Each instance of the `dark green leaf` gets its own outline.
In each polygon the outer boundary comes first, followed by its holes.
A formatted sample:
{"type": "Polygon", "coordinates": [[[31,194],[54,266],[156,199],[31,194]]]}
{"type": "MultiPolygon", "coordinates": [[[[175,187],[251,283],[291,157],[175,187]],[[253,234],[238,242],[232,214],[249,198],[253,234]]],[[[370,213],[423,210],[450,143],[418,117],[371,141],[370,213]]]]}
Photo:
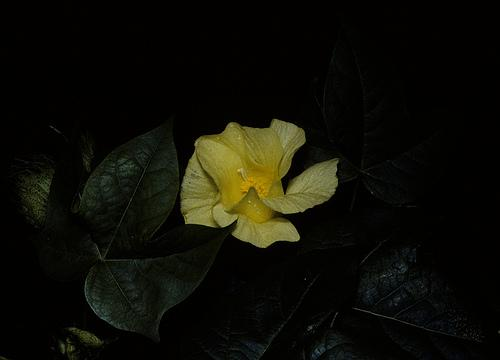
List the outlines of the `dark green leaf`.
{"type": "Polygon", "coordinates": [[[272,342],[295,313],[319,276],[317,264],[302,265],[299,258],[286,264],[280,264],[267,270],[264,274],[255,278],[248,282],[237,281],[226,292],[219,295],[214,305],[206,312],[206,316],[198,323],[194,325],[193,344],[189,344],[186,357],[190,359],[240,359],[245,360],[260,359],[272,342]]]}
{"type": "Polygon", "coordinates": [[[323,330],[337,319],[339,312],[351,303],[357,284],[357,272],[358,257],[353,248],[339,249],[323,250],[309,255],[308,261],[313,262],[321,268],[319,276],[305,298],[299,309],[280,332],[265,355],[264,359],[287,358],[294,358],[293,354],[299,353],[303,349],[309,346],[310,342],[316,340],[323,330]]]}
{"type": "Polygon", "coordinates": [[[83,178],[83,169],[81,153],[69,147],[56,168],[54,176],[51,184],[44,226],[37,241],[40,263],[47,275],[55,279],[63,281],[71,280],[85,273],[99,258],[99,250],[87,231],[79,222],[71,210],[74,199],[78,197],[79,187],[83,178]]]}
{"type": "MultiPolygon", "coordinates": [[[[219,235],[221,230],[218,228],[213,228],[201,225],[191,224],[183,224],[167,231],[166,233],[155,239],[147,243],[144,254],[148,257],[159,257],[184,252],[205,244],[219,235]]],[[[231,232],[231,226],[224,231],[231,232]]]]}
{"type": "Polygon", "coordinates": [[[313,343],[309,352],[305,354],[304,358],[308,360],[355,360],[359,359],[360,360],[381,359],[381,358],[373,355],[363,346],[358,343],[351,337],[344,334],[337,330],[329,329],[313,343]]]}
{"type": "Polygon", "coordinates": [[[430,359],[443,359],[438,350],[433,347],[429,339],[426,335],[420,336],[418,330],[413,329],[410,327],[398,324],[390,324],[389,321],[383,321],[385,333],[400,347],[414,358],[419,360],[430,359]]]}
{"type": "Polygon", "coordinates": [[[460,359],[483,359],[488,358],[483,355],[481,350],[477,348],[477,344],[470,343],[459,339],[431,333],[427,332],[423,332],[418,329],[410,327],[387,320],[382,320],[383,327],[385,332],[394,342],[415,359],[421,360],[428,359],[441,359],[445,360],[460,359]]]}
{"type": "Polygon", "coordinates": [[[179,176],[176,152],[172,135],[172,121],[170,120],[157,128],[128,142],[110,153],[91,175],[84,189],[79,212],[90,228],[95,242],[99,245],[103,257],[131,257],[143,250],[144,245],[167,218],[175,202],[179,184],[179,176]]]}
{"type": "Polygon", "coordinates": [[[381,324],[378,319],[360,313],[350,312],[341,312],[336,314],[333,320],[326,322],[313,334],[312,338],[294,351],[289,354],[286,358],[307,360],[312,359],[359,359],[413,359],[408,353],[402,350],[387,337],[381,324]],[[302,354],[298,357],[289,355],[293,354],[302,354]]]}
{"type": "Polygon", "coordinates": [[[438,151],[444,145],[443,138],[440,134],[436,134],[428,139],[393,159],[382,162],[369,168],[363,170],[363,182],[370,193],[378,198],[395,205],[403,204],[416,201],[424,189],[428,188],[430,184],[438,178],[442,170],[437,167],[443,154],[438,151]]]}
{"type": "Polygon", "coordinates": [[[317,250],[323,251],[328,249],[349,247],[357,245],[359,242],[359,234],[353,221],[347,217],[343,216],[332,220],[329,219],[314,223],[313,227],[304,232],[300,243],[301,245],[301,253],[304,253],[317,250]]]}
{"type": "Polygon", "coordinates": [[[120,329],[141,333],[159,342],[159,324],[164,313],[168,310],[188,297],[199,285],[209,270],[224,239],[230,231],[226,228],[218,231],[217,236],[207,243],[188,251],[164,257],[141,259],[104,260],[94,265],[87,277],[85,284],[85,294],[88,302],[98,316],[112,325],[120,329]]]}
{"type": "Polygon", "coordinates": [[[431,110],[418,115],[409,113],[404,96],[404,91],[388,46],[385,33],[365,29],[347,20],[338,40],[333,55],[325,87],[324,100],[324,113],[331,140],[348,159],[344,161],[348,166],[348,174],[356,175],[356,166],[362,176],[364,184],[373,195],[388,203],[398,205],[414,202],[438,176],[443,154],[446,149],[442,136],[430,135],[422,124],[439,124],[449,115],[441,113],[436,117],[431,110]]]}
{"type": "Polygon", "coordinates": [[[480,344],[467,342],[459,339],[446,337],[436,334],[429,334],[430,339],[435,348],[439,350],[442,355],[447,359],[452,360],[458,359],[477,360],[490,358],[494,359],[498,359],[500,356],[498,349],[494,349],[489,346],[480,346],[480,344]]]}
{"type": "Polygon", "coordinates": [[[374,251],[364,263],[360,270],[360,281],[355,306],[356,310],[424,330],[469,340],[481,342],[485,336],[483,327],[476,317],[467,310],[458,300],[455,292],[443,276],[429,264],[422,262],[417,256],[417,246],[407,244],[391,245],[387,242],[374,251]]]}
{"type": "MultiPolygon", "coordinates": [[[[390,35],[381,30],[367,31],[369,24],[357,24],[353,21],[345,19],[343,23],[343,31],[339,40],[345,51],[336,57],[344,56],[345,68],[349,68],[350,72],[359,76],[350,78],[362,88],[362,117],[356,118],[354,122],[361,130],[358,144],[361,148],[360,168],[366,169],[388,159],[393,158],[408,148],[408,142],[413,139],[416,124],[413,123],[406,106],[403,88],[392,51],[393,44],[390,43],[390,35]]],[[[334,120],[330,125],[336,128],[343,128],[343,125],[334,120]]]]}
{"type": "Polygon", "coordinates": [[[339,150],[352,160],[355,164],[359,164],[361,158],[360,145],[362,141],[362,137],[363,129],[361,120],[363,117],[362,89],[358,69],[355,63],[355,59],[350,45],[345,37],[345,33],[341,32],[338,40],[335,46],[331,60],[324,90],[323,109],[329,137],[332,142],[338,146],[339,150]]]}

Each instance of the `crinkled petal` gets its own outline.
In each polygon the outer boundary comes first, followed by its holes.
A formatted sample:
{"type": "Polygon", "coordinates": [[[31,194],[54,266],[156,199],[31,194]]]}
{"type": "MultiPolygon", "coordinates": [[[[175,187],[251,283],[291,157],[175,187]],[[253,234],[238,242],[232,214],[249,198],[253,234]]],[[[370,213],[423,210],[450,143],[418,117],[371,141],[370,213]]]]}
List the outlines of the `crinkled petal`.
{"type": "Polygon", "coordinates": [[[202,136],[196,142],[196,154],[202,167],[214,181],[221,195],[221,200],[226,208],[230,208],[242,198],[243,194],[241,191],[241,176],[238,171],[244,166],[238,154],[219,140],[219,135],[212,135],[210,136],[202,136]]]}
{"type": "Polygon", "coordinates": [[[283,155],[283,149],[279,138],[276,132],[269,128],[258,128],[244,127],[234,122],[227,124],[225,131],[220,135],[220,139],[229,147],[239,154],[244,163],[244,167],[250,172],[257,172],[264,173],[272,179],[277,178],[279,165],[283,155]]]}
{"type": "Polygon", "coordinates": [[[212,214],[213,218],[217,224],[221,227],[225,227],[233,223],[238,218],[237,214],[227,212],[224,207],[223,203],[219,203],[214,206],[212,210],[212,214]]]}
{"type": "Polygon", "coordinates": [[[325,202],[330,199],[335,192],[338,184],[337,169],[338,159],[334,159],[318,163],[310,167],[301,174],[290,181],[285,195],[277,197],[261,199],[267,206],[276,211],[284,214],[288,214],[302,212],[308,209],[325,202]]]}
{"type": "Polygon", "coordinates": [[[188,163],[181,187],[180,198],[181,212],[185,218],[185,222],[189,224],[199,224],[214,227],[218,226],[212,216],[212,209],[219,197],[217,187],[213,181],[202,168],[195,153],[188,163]]]}
{"type": "Polygon", "coordinates": [[[279,165],[279,177],[282,178],[287,174],[291,166],[293,156],[301,146],[305,144],[306,139],[304,130],[294,124],[276,119],[273,119],[270,126],[277,134],[280,140],[283,150],[283,155],[279,165]]]}
{"type": "Polygon", "coordinates": [[[239,215],[236,227],[232,234],[233,236],[242,241],[248,242],[260,248],[265,248],[278,241],[284,241],[295,242],[301,238],[294,225],[288,220],[280,217],[272,219],[263,223],[257,223],[243,215],[239,215]]]}

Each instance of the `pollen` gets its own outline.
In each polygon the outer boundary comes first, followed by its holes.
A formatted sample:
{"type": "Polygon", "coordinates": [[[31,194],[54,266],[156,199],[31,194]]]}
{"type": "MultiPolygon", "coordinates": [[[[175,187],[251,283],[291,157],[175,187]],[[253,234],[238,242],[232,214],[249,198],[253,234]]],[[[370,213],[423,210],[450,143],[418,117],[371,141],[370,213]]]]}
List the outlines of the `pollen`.
{"type": "Polygon", "coordinates": [[[246,170],[242,168],[243,169],[238,169],[238,173],[242,176],[242,181],[240,185],[240,189],[242,193],[248,193],[250,188],[254,188],[258,194],[259,198],[264,198],[268,195],[272,182],[266,178],[262,176],[249,176],[246,170]]]}

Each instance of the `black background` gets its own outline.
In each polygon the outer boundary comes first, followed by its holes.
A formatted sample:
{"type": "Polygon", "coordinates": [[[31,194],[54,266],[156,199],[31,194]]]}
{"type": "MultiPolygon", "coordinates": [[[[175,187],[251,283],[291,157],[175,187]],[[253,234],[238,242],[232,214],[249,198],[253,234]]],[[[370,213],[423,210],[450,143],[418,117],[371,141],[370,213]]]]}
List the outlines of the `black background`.
{"type": "MultiPolygon", "coordinates": [[[[2,64],[1,81],[4,94],[1,101],[3,170],[7,173],[15,160],[40,152],[55,153],[62,139],[49,125],[68,135],[76,121],[96,137],[98,159],[123,142],[159,124],[172,114],[176,114],[174,129],[181,171],[192,152],[194,139],[203,134],[220,132],[228,121],[236,121],[245,125],[265,127],[274,118],[307,124],[322,121],[316,100],[321,99],[323,83],[338,32],[340,11],[324,7],[312,9],[283,9],[272,14],[261,9],[222,9],[210,12],[149,6],[103,8],[68,4],[63,5],[2,11],[4,27],[0,52],[2,64]]],[[[442,259],[441,265],[451,273],[466,297],[476,304],[498,311],[490,317],[498,325],[499,298],[498,242],[498,134],[495,129],[498,122],[496,70],[498,66],[494,22],[488,9],[381,9],[350,13],[377,26],[386,26],[394,37],[394,51],[400,61],[408,101],[414,108],[438,106],[450,110],[455,116],[445,125],[455,133],[458,145],[453,150],[453,161],[448,165],[445,178],[434,193],[434,206],[445,210],[446,220],[454,230],[441,235],[435,246],[442,259]]],[[[47,279],[39,269],[34,248],[31,243],[32,231],[17,214],[9,201],[11,189],[8,177],[2,177],[3,235],[0,241],[0,354],[17,359],[26,358],[32,352],[47,356],[51,336],[63,326],[91,324],[103,335],[112,332],[86,308],[80,283],[60,284],[47,279]]],[[[175,350],[126,334],[133,342],[121,341],[122,351],[131,357],[153,358],[158,353],[175,354],[175,350]]],[[[167,344],[175,344],[182,331],[169,328],[165,319],[162,334],[168,334],[167,344]]],[[[181,322],[174,314],[167,317],[178,326],[181,322]]],[[[193,304],[202,306],[203,298],[193,304]]]]}

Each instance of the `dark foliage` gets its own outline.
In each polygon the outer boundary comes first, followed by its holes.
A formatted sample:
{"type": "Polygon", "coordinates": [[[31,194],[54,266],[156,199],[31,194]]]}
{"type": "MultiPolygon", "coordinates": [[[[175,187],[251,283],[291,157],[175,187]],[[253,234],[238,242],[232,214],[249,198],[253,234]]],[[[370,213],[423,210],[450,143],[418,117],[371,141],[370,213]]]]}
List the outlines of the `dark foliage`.
{"type": "MultiPolygon", "coordinates": [[[[3,108],[5,170],[12,167],[18,159],[41,153],[49,155],[57,163],[47,204],[47,214],[40,233],[25,223],[12,202],[4,201],[6,224],[0,250],[1,297],[0,358],[70,358],[60,352],[71,348],[83,358],[158,359],[500,359],[500,274],[496,247],[498,215],[497,134],[494,130],[494,48],[488,16],[467,10],[371,9],[367,12],[315,10],[313,15],[252,17],[251,21],[239,16],[200,17],[163,8],[93,8],[68,4],[42,13],[19,10],[1,53],[9,73],[3,83],[9,93],[3,108]],[[318,161],[338,157],[340,186],[330,202],[290,217],[302,236],[298,243],[278,243],[261,250],[228,236],[231,230],[185,225],[179,211],[178,186],[198,135],[220,132],[228,121],[266,128],[273,117],[296,123],[306,129],[307,143],[295,156],[291,176],[318,161]],[[174,113],[173,128],[167,119],[174,113]]],[[[2,177],[3,198],[10,200],[14,177],[2,177]]]]}

